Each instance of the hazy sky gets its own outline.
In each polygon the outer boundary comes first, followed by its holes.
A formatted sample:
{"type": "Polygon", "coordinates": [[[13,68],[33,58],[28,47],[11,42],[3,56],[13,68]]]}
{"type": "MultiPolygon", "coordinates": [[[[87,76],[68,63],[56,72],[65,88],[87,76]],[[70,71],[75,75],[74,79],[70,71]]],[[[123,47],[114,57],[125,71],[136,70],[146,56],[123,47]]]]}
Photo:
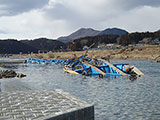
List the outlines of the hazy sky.
{"type": "Polygon", "coordinates": [[[108,28],[116,27],[124,29],[130,32],[140,31],[156,31],[160,29],[160,0],[0,0],[0,39],[5,38],[14,38],[18,39],[46,37],[51,38],[56,38],[62,36],[67,35],[81,28],[86,28],[90,27],[98,30],[102,30],[108,28]]]}

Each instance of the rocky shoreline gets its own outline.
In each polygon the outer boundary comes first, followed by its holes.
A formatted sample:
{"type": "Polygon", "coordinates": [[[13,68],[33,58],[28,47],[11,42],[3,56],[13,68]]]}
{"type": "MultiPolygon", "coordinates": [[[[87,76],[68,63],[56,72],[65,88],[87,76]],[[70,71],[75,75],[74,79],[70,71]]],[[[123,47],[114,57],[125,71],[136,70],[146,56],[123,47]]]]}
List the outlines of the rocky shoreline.
{"type": "Polygon", "coordinates": [[[21,73],[16,73],[15,71],[11,70],[1,70],[0,73],[0,79],[3,78],[12,78],[17,77],[20,78],[25,77],[27,76],[21,73]]]}
{"type": "MultiPolygon", "coordinates": [[[[88,50],[87,54],[89,58],[90,57],[94,57],[106,59],[126,60],[152,60],[158,62],[160,62],[160,46],[158,45],[143,45],[145,46],[135,47],[132,46],[121,49],[114,49],[96,50],[88,50]]],[[[75,56],[80,56],[86,54],[86,51],[71,51],[69,52],[51,52],[47,53],[31,54],[19,55],[15,55],[13,56],[17,56],[25,58],[35,58],[46,59],[48,58],[69,59],[75,56]]]]}

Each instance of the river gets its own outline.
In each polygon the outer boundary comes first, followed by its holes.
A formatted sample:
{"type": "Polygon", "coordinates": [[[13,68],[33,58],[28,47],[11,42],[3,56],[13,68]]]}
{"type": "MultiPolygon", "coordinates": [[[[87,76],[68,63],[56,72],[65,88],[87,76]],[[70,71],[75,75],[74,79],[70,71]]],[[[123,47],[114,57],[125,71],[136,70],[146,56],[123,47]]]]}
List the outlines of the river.
{"type": "MultiPolygon", "coordinates": [[[[63,72],[63,65],[46,65],[26,64],[28,65],[22,64],[14,64],[13,70],[14,70],[18,73],[22,73],[27,75],[27,77],[23,78],[0,79],[0,86],[1,92],[8,91],[18,91],[41,90],[50,90],[61,89],[64,91],[68,92],[73,95],[88,102],[89,103],[94,104],[95,108],[95,120],[151,120],[160,119],[160,64],[152,61],[146,60],[145,61],[141,60],[112,60],[111,63],[128,63],[135,66],[141,70],[145,75],[145,76],[134,81],[130,81],[124,77],[116,78],[107,78],[91,77],[79,75],[71,75],[63,72]]],[[[9,65],[12,66],[12,64],[9,65]]]]}

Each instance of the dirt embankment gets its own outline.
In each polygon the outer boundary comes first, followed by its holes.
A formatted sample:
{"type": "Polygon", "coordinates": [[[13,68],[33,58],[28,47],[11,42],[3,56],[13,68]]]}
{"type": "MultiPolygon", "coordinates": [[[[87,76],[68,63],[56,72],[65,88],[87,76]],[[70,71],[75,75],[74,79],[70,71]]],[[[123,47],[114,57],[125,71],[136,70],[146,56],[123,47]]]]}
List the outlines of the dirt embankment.
{"type": "MultiPolygon", "coordinates": [[[[89,50],[87,54],[89,58],[90,57],[93,57],[109,59],[125,59],[142,60],[147,60],[147,59],[151,60],[160,61],[160,46],[156,45],[144,45],[146,46],[136,47],[130,47],[122,49],[110,50],[89,50]]],[[[74,51],[70,52],[58,52],[48,53],[42,54],[44,53],[39,54],[25,55],[22,56],[24,57],[28,57],[44,59],[45,58],[51,58],[68,59],[74,57],[75,55],[78,56],[84,55],[87,52],[85,51],[74,51]]]]}

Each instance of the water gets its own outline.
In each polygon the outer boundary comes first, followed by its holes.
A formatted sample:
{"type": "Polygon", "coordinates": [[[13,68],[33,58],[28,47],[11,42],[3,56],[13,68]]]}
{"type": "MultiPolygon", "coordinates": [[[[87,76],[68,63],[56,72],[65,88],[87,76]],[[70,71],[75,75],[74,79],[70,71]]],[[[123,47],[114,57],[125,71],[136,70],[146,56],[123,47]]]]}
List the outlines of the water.
{"type": "Polygon", "coordinates": [[[152,61],[135,61],[127,60],[119,61],[115,60],[110,62],[115,63],[128,63],[135,66],[141,70],[145,75],[145,76],[134,81],[130,81],[124,77],[114,79],[110,78],[88,77],[83,76],[79,75],[71,75],[63,72],[63,66],[59,65],[45,66],[47,65],[31,65],[33,64],[27,65],[19,64],[12,68],[19,73],[23,73],[28,76],[25,78],[0,79],[0,85],[1,91],[17,91],[40,90],[50,90],[61,89],[73,95],[90,103],[94,104],[95,108],[95,119],[98,120],[160,120],[160,76],[159,78],[160,72],[160,64],[152,61]]]}

